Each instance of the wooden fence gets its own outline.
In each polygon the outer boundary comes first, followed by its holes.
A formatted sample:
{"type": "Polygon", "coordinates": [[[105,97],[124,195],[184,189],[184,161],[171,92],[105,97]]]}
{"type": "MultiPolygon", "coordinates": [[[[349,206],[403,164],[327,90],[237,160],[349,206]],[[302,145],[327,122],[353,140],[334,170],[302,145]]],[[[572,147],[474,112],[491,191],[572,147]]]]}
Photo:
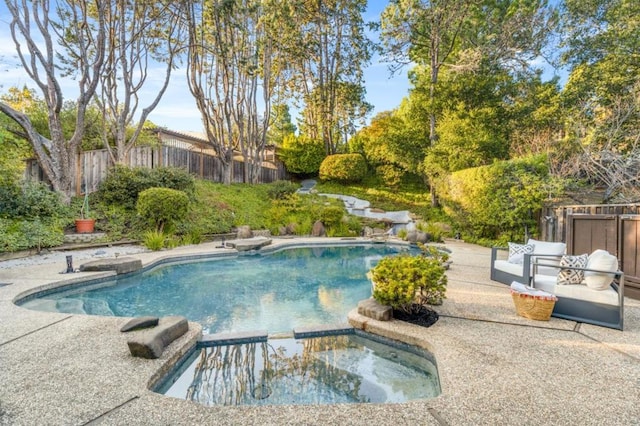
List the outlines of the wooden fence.
{"type": "Polygon", "coordinates": [[[629,204],[627,205],[581,205],[554,207],[548,207],[543,210],[540,223],[541,236],[542,240],[557,241],[564,241],[567,245],[567,252],[575,254],[590,253],[596,249],[604,249],[617,256],[619,260],[619,267],[625,274],[625,281],[626,285],[625,296],[640,299],[640,204],[629,204]]]}
{"type": "MultiPolygon", "coordinates": [[[[217,182],[223,182],[223,169],[221,161],[218,157],[207,153],[171,146],[164,146],[157,147],[136,147],[131,150],[125,164],[131,167],[145,167],[149,168],[166,167],[174,167],[183,168],[196,177],[217,182]]],[[[76,192],[78,196],[86,191],[93,192],[98,189],[100,182],[106,178],[108,170],[113,164],[107,150],[93,150],[79,154],[76,188],[76,192]]],[[[267,183],[287,178],[287,174],[283,164],[277,160],[270,162],[263,162],[258,179],[258,183],[267,183]]],[[[46,181],[45,177],[35,160],[27,160],[26,174],[28,179],[40,181],[46,181]]],[[[236,158],[232,164],[232,182],[237,183],[244,182],[245,163],[236,158]]]]}
{"type": "Polygon", "coordinates": [[[640,214],[640,204],[611,204],[607,205],[576,205],[544,207],[541,214],[539,226],[541,239],[547,241],[567,241],[568,217],[577,214],[602,215],[636,215],[640,214]]]}

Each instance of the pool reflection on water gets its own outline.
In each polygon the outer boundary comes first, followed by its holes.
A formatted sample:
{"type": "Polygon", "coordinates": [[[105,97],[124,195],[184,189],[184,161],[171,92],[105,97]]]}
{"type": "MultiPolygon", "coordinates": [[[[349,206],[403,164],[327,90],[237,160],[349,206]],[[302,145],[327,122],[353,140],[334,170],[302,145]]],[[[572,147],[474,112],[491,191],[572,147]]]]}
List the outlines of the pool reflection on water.
{"type": "Polygon", "coordinates": [[[210,406],[225,405],[257,405],[361,403],[398,403],[416,399],[433,398],[441,393],[436,367],[431,354],[420,349],[359,331],[354,334],[297,339],[280,339],[200,348],[157,390],[169,396],[189,400],[210,406]]]}

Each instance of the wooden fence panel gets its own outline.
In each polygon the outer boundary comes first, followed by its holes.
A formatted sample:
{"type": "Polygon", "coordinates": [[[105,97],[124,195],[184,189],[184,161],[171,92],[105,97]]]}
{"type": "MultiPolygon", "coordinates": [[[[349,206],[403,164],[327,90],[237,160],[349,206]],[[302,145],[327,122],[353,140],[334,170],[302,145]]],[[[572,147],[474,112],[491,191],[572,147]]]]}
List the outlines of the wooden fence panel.
{"type": "Polygon", "coordinates": [[[629,297],[640,299],[640,215],[624,215],[620,217],[620,228],[619,233],[621,237],[620,242],[620,265],[621,269],[625,274],[625,280],[627,289],[626,294],[629,297]]]}
{"type": "Polygon", "coordinates": [[[609,214],[576,214],[568,216],[567,242],[567,252],[575,254],[588,254],[597,249],[601,249],[606,250],[612,254],[619,256],[618,249],[618,229],[617,216],[609,214]]]}
{"type": "Polygon", "coordinates": [[[595,205],[548,207],[543,210],[540,221],[541,239],[552,241],[567,241],[568,252],[574,254],[589,253],[598,248],[605,249],[618,257],[621,269],[625,274],[626,291],[625,296],[640,299],[640,204],[631,204],[627,205],[595,205]]]}
{"type": "MultiPolygon", "coordinates": [[[[139,167],[156,168],[162,166],[184,168],[197,177],[217,182],[224,182],[224,174],[221,161],[218,157],[202,152],[171,146],[162,146],[157,148],[145,146],[143,147],[135,147],[130,151],[125,164],[131,167],[139,167]]],[[[81,153],[78,157],[78,164],[76,187],[76,195],[82,195],[85,191],[94,192],[98,189],[100,182],[106,178],[109,169],[113,164],[107,150],[94,150],[81,153]]],[[[271,167],[263,166],[259,175],[259,183],[267,183],[288,178],[283,164],[278,161],[271,167]]],[[[45,176],[35,159],[26,160],[25,179],[48,183],[45,176]]],[[[232,183],[244,183],[244,161],[232,161],[232,183]]]]}

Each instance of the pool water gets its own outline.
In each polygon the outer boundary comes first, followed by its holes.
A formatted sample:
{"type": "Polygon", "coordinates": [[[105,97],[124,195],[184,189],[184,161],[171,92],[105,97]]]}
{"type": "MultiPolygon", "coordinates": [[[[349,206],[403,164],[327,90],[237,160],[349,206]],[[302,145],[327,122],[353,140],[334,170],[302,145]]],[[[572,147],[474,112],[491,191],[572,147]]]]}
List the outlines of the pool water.
{"type": "Polygon", "coordinates": [[[254,405],[362,403],[398,403],[416,399],[431,398],[440,394],[440,387],[436,368],[428,352],[406,345],[400,346],[389,344],[379,337],[360,332],[356,334],[299,339],[271,339],[267,341],[219,346],[198,349],[183,365],[158,391],[169,396],[193,401],[207,406],[226,405],[254,405]]]}
{"type": "Polygon", "coordinates": [[[48,294],[25,302],[21,305],[31,309],[81,314],[133,317],[147,315],[158,316],[181,315],[202,325],[204,334],[258,330],[267,330],[270,334],[288,332],[294,328],[326,324],[338,324],[346,322],[348,312],[356,307],[358,302],[371,296],[371,285],[365,274],[384,256],[397,254],[409,248],[401,246],[373,245],[358,246],[310,247],[283,250],[263,255],[250,255],[160,266],[146,272],[86,287],[48,294]]]}

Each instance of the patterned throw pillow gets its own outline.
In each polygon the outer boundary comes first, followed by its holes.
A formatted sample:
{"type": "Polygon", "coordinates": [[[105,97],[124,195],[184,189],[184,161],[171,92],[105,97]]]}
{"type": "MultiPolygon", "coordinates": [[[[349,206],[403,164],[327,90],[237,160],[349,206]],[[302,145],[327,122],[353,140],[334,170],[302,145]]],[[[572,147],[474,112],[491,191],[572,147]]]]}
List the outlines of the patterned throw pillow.
{"type": "Polygon", "coordinates": [[[587,254],[574,256],[568,255],[563,255],[560,261],[560,270],[558,274],[557,283],[559,285],[578,284],[582,283],[584,276],[584,270],[569,269],[572,268],[585,268],[587,264],[588,256],[587,254]]]}
{"type": "Polygon", "coordinates": [[[524,254],[532,254],[534,250],[534,245],[525,245],[508,242],[508,246],[509,250],[508,261],[510,263],[518,264],[522,264],[524,260],[524,254]]]}

